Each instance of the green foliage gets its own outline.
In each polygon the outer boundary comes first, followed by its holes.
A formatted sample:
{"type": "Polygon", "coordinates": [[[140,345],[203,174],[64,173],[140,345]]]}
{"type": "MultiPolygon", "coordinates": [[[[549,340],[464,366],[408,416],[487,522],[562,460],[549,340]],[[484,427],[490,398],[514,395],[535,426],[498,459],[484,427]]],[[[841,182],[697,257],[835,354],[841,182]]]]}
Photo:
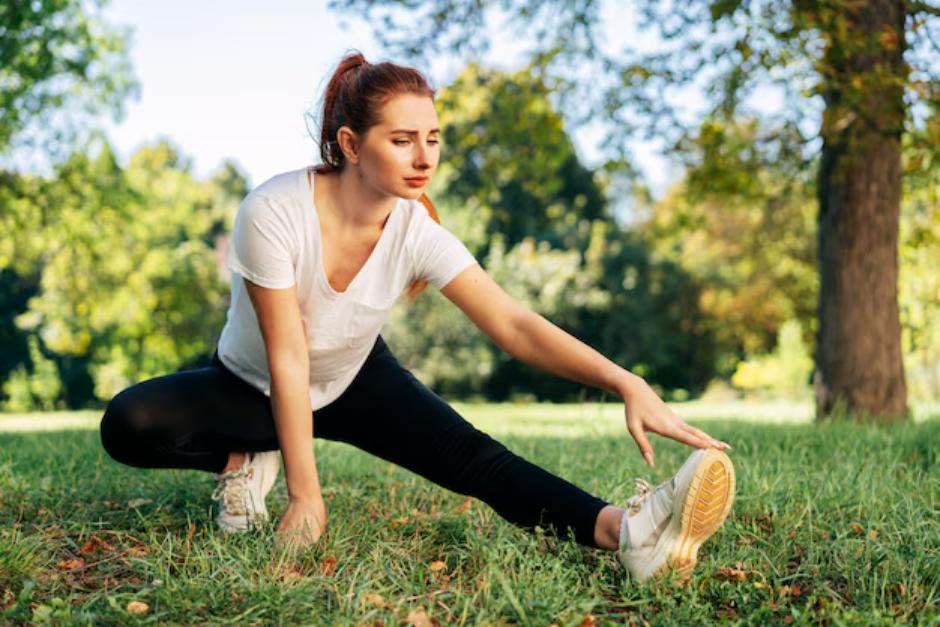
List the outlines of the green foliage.
{"type": "Polygon", "coordinates": [[[528,236],[562,249],[584,249],[590,236],[591,221],[610,219],[602,189],[594,174],[583,166],[577,156],[574,146],[550,100],[548,86],[527,68],[517,72],[506,73],[470,64],[436,99],[443,131],[444,155],[430,195],[456,216],[457,221],[470,227],[465,235],[468,247],[485,257],[493,234],[499,234],[509,249],[528,236]]]}
{"type": "MultiPolygon", "coordinates": [[[[246,185],[235,177],[230,164],[211,182],[194,181],[187,162],[165,141],[139,150],[122,170],[106,142],[86,146],[57,167],[53,178],[22,177],[5,192],[15,197],[14,210],[4,215],[25,237],[15,239],[0,259],[26,281],[36,280],[39,289],[15,320],[19,330],[40,337],[46,349],[63,362],[84,370],[94,386],[83,395],[70,394],[71,405],[107,399],[137,381],[205,361],[212,352],[227,309],[228,284],[217,254],[219,235],[227,230],[246,185]]],[[[22,388],[23,373],[15,375],[10,391],[22,388]]]]}
{"type": "Polygon", "coordinates": [[[62,385],[56,364],[53,360],[45,357],[40,350],[38,337],[32,334],[28,338],[28,347],[31,366],[31,372],[22,364],[17,367],[3,385],[3,392],[8,399],[0,406],[5,411],[16,412],[39,411],[48,411],[63,407],[61,401],[62,385]]]}
{"type": "Polygon", "coordinates": [[[757,392],[768,398],[779,397],[790,399],[808,399],[811,391],[809,379],[813,366],[813,361],[802,339],[802,332],[799,322],[795,320],[789,320],[782,325],[778,334],[777,345],[773,353],[765,356],[758,356],[739,363],[730,381],[736,386],[751,392],[757,392]]]}
{"type": "Polygon", "coordinates": [[[126,98],[137,93],[139,87],[132,75],[127,52],[127,33],[116,29],[102,20],[99,12],[106,0],[6,0],[0,7],[0,152],[7,153],[11,147],[40,146],[45,157],[55,160],[73,147],[76,140],[87,136],[91,121],[102,112],[111,111],[120,116],[126,98]]]}
{"type": "Polygon", "coordinates": [[[783,322],[795,318],[805,330],[804,340],[813,347],[818,285],[816,251],[816,203],[813,181],[792,179],[775,156],[744,148],[756,146],[755,137],[763,131],[753,120],[732,124],[706,123],[696,139],[704,153],[720,149],[722,156],[713,155],[690,167],[685,180],[675,185],[662,200],[654,204],[638,227],[659,258],[671,260],[693,276],[701,287],[699,304],[704,323],[716,337],[717,369],[722,376],[729,376],[742,355],[769,351],[783,322]],[[713,144],[716,133],[722,136],[719,147],[738,146],[737,150],[724,151],[713,144]]]}
{"type": "Polygon", "coordinates": [[[905,165],[907,178],[902,205],[899,246],[899,301],[906,380],[911,398],[917,400],[940,400],[940,266],[937,262],[940,257],[940,155],[936,152],[940,142],[940,109],[936,109],[918,137],[912,137],[905,149],[905,165]]]}

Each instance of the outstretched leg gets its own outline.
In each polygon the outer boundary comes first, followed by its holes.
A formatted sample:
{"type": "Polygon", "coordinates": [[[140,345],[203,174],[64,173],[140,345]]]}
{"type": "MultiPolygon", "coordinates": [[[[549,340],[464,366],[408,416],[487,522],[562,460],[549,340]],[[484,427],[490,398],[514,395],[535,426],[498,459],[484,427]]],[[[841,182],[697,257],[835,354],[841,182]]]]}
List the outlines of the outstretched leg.
{"type": "Polygon", "coordinates": [[[586,546],[599,547],[595,537],[598,515],[607,503],[515,454],[493,438],[477,429],[399,364],[380,337],[378,346],[348,389],[331,404],[314,412],[315,436],[343,441],[408,469],[452,491],[476,497],[488,504],[503,518],[529,531],[536,525],[545,526],[562,535],[573,532],[576,541],[586,546]]]}

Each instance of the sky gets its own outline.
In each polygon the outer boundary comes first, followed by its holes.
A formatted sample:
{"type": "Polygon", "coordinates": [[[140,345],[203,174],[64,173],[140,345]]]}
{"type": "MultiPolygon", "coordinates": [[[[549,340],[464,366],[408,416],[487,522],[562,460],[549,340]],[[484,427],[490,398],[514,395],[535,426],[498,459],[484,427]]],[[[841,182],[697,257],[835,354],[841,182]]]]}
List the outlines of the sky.
{"type": "MultiPolygon", "coordinates": [[[[141,86],[139,99],[127,101],[123,121],[106,121],[105,129],[123,163],[139,146],[167,138],[192,161],[196,176],[203,179],[217,169],[224,158],[237,161],[254,186],[280,172],[317,162],[317,146],[308,134],[315,128],[305,113],[312,114],[332,69],[347,50],[358,49],[371,61],[386,58],[364,21],[329,12],[325,0],[267,0],[263,3],[235,0],[224,3],[181,1],[112,0],[102,14],[110,23],[131,27],[130,60],[141,86]]],[[[648,144],[630,146],[655,193],[662,190],[670,179],[670,164],[648,144]]],[[[632,21],[619,6],[607,11],[607,44],[622,49],[628,36],[634,44],[642,38],[621,25],[632,21]]],[[[495,40],[489,63],[509,69],[522,63],[521,42],[505,37],[495,40]]],[[[465,59],[447,56],[436,59],[431,67],[417,67],[428,74],[435,86],[444,87],[464,67],[465,59]]],[[[593,148],[602,136],[600,126],[573,135],[582,160],[590,167],[599,163],[601,155],[593,148]]]]}

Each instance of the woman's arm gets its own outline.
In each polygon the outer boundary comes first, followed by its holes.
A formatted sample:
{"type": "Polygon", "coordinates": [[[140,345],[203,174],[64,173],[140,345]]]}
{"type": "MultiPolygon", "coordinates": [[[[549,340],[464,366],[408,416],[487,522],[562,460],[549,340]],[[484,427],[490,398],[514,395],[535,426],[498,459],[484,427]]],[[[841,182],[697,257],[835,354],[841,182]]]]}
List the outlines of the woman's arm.
{"type": "Polygon", "coordinates": [[[317,538],[326,522],[313,445],[312,412],[309,394],[309,359],[305,332],[296,294],[296,288],[272,289],[262,287],[245,280],[246,287],[255,310],[264,341],[271,380],[271,399],[278,440],[283,459],[290,503],[282,523],[290,523],[296,516],[294,510],[315,510],[319,529],[315,530],[313,541],[317,538]]]}
{"type": "Polygon", "coordinates": [[[615,364],[592,348],[516,301],[499,287],[479,265],[474,265],[461,272],[440,291],[455,304],[500,347],[514,358],[555,375],[612,392],[626,402],[627,427],[648,463],[653,466],[653,451],[644,432],[649,431],[698,447],[716,446],[723,449],[727,445],[688,425],[668,408],[642,378],[615,364]]]}
{"type": "Polygon", "coordinates": [[[493,340],[497,345],[514,358],[553,374],[611,392],[622,398],[641,381],[640,377],[613,363],[596,351],[513,299],[478,265],[473,265],[460,273],[442,289],[441,293],[461,309],[469,319],[493,340]]]}

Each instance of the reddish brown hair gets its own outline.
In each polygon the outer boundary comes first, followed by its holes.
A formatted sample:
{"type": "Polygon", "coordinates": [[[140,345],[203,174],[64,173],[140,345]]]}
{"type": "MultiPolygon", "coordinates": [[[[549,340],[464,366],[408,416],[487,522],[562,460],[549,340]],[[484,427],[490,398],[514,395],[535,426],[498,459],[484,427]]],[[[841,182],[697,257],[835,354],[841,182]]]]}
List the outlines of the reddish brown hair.
{"type": "MultiPolygon", "coordinates": [[[[346,54],[334,71],[324,92],[319,118],[320,128],[319,146],[322,163],[315,166],[314,171],[318,174],[340,172],[345,168],[346,160],[337,141],[337,131],[343,126],[347,126],[360,136],[381,122],[381,110],[392,97],[403,94],[412,94],[434,98],[436,93],[423,74],[416,69],[387,62],[370,64],[359,51],[346,54]]],[[[428,286],[427,281],[417,280],[407,290],[408,297],[413,300],[428,286]]],[[[419,199],[436,222],[440,223],[439,216],[427,196],[423,194],[419,199]]]]}

